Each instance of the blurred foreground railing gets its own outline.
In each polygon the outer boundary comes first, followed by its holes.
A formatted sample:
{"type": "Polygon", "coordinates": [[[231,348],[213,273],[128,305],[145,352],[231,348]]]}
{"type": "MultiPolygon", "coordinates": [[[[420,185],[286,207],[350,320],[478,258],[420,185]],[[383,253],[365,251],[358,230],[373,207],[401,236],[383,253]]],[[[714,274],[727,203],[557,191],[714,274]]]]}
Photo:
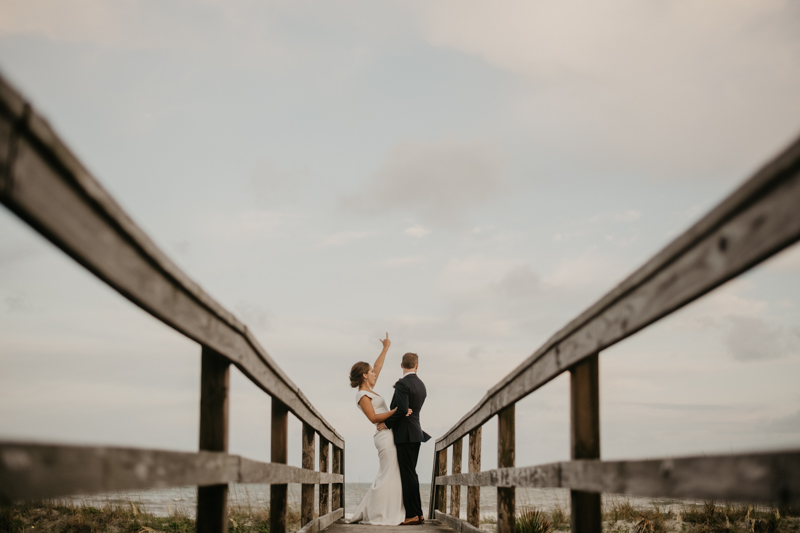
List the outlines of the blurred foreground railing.
{"type": "Polygon", "coordinates": [[[572,532],[601,532],[600,492],[612,492],[640,496],[698,498],[769,503],[783,505],[800,503],[800,450],[780,452],[639,461],[600,462],[598,353],[659,320],[761,262],[800,239],[800,139],[776,157],[703,218],[554,336],[493,388],[458,423],[436,441],[430,509],[430,516],[440,519],[458,531],[477,533],[480,516],[480,486],[497,486],[497,533],[515,532],[515,487],[561,487],[571,489],[572,532]],[[515,468],[515,403],[566,371],[571,377],[571,462],[515,468]],[[481,426],[496,415],[498,419],[498,469],[481,473],[481,426]],[[468,486],[467,521],[460,520],[460,486],[468,486]],[[462,441],[469,435],[469,473],[462,473],[462,441]],[[447,475],[447,448],[452,446],[452,475],[447,475]],[[447,486],[451,486],[450,511],[447,515],[447,486]]]}
{"type": "Polygon", "coordinates": [[[301,517],[304,532],[316,533],[344,515],[344,440],[261,347],[246,327],[183,273],[128,216],[74,156],[31,106],[0,77],[0,202],[78,262],[145,311],[202,345],[199,453],[183,453],[152,450],[0,442],[0,504],[81,493],[198,485],[197,527],[199,532],[226,532],[228,483],[269,483],[270,487],[270,533],[283,533],[286,529],[288,483],[302,483],[301,517]],[[272,398],[271,462],[263,463],[227,454],[229,373],[231,363],[272,398]],[[288,412],[302,420],[302,468],[287,466],[288,412]],[[314,486],[319,484],[318,518],[314,520],[314,486]],[[319,471],[315,470],[315,434],[319,434],[319,471]]]}

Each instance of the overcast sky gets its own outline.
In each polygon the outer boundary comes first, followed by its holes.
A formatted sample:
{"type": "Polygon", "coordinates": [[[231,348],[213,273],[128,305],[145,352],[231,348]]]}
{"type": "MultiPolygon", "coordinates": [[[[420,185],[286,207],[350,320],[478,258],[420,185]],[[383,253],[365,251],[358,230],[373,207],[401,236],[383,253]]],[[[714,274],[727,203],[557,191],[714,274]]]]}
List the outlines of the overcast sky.
{"type": "MultiPolygon", "coordinates": [[[[786,0],[619,2],[347,2],[6,0],[0,4],[0,69],[34,104],[122,206],[188,274],[250,327],[270,354],[346,439],[348,481],[371,481],[378,469],[370,424],[358,410],[346,377],[353,362],[376,358],[384,331],[394,341],[376,391],[389,396],[405,351],[420,354],[420,376],[429,388],[422,426],[435,437],[447,430],[497,382],[559,329],[684,230],[800,132],[800,4],[786,0]]],[[[200,346],[171,331],[98,281],[5,210],[0,208],[0,438],[195,450],[198,439],[200,346]]],[[[606,458],[640,458],[800,446],[800,250],[794,249],[601,355],[601,454],[606,458]]],[[[568,379],[564,375],[517,405],[517,465],[569,459],[568,379]]],[[[230,452],[269,460],[269,399],[234,370],[230,452]]],[[[496,421],[484,429],[484,469],[496,465],[496,421]]],[[[292,421],[290,462],[300,465],[300,425],[292,421]]],[[[420,478],[430,480],[432,442],[422,448],[420,478]]]]}

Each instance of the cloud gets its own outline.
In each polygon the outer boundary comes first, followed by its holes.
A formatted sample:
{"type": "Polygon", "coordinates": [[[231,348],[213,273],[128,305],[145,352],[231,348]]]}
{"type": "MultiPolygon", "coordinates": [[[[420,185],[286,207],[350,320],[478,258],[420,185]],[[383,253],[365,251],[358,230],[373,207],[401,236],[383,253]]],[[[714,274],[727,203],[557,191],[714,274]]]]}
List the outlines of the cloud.
{"type": "Polygon", "coordinates": [[[28,312],[36,310],[29,297],[22,293],[18,293],[5,297],[3,300],[6,305],[8,312],[28,312]]]}
{"type": "Polygon", "coordinates": [[[238,214],[226,219],[219,220],[213,229],[212,234],[217,237],[227,239],[244,239],[256,237],[265,238],[270,238],[275,236],[278,228],[283,225],[285,216],[282,213],[274,211],[262,210],[250,210],[238,214]]]}
{"type": "Polygon", "coordinates": [[[283,206],[298,202],[305,195],[309,193],[310,177],[308,169],[304,167],[292,168],[280,167],[271,161],[261,161],[255,167],[250,175],[249,186],[254,193],[260,205],[277,206],[283,206]]]}
{"type": "Polygon", "coordinates": [[[388,267],[404,267],[417,266],[423,264],[427,262],[427,258],[420,256],[410,256],[406,257],[399,257],[391,258],[384,260],[381,264],[388,267]]]}
{"type": "Polygon", "coordinates": [[[800,272],[800,246],[795,245],[774,256],[765,262],[764,266],[769,269],[776,272],[789,273],[800,272]]]}
{"type": "Polygon", "coordinates": [[[791,354],[800,354],[800,328],[792,329],[769,323],[763,318],[747,316],[731,316],[729,320],[729,330],[724,339],[724,344],[734,358],[741,361],[776,359],[791,354]]]}
{"type": "Polygon", "coordinates": [[[737,173],[771,155],[795,133],[800,114],[800,107],[793,95],[800,91],[800,69],[793,68],[800,60],[800,9],[797,3],[785,0],[686,3],[679,0],[654,3],[625,0],[610,2],[535,2],[512,0],[498,5],[474,0],[426,3],[420,15],[423,32],[432,44],[476,56],[501,69],[522,76],[534,89],[518,106],[521,120],[528,120],[533,130],[541,132],[539,145],[559,149],[565,143],[594,163],[636,165],[651,174],[669,179],[737,173]]]}
{"type": "Polygon", "coordinates": [[[322,247],[343,245],[366,237],[371,235],[375,232],[357,232],[349,231],[347,232],[341,232],[333,234],[326,238],[321,244],[322,247]]]}
{"type": "Polygon", "coordinates": [[[789,415],[770,419],[769,421],[762,424],[760,429],[775,433],[800,433],[800,410],[799,410],[789,415]]]}
{"type": "Polygon", "coordinates": [[[484,144],[449,141],[425,144],[410,141],[396,145],[390,152],[378,170],[361,192],[344,198],[342,202],[345,207],[363,214],[376,215],[388,210],[410,213],[429,224],[452,226],[462,226],[470,212],[487,204],[490,199],[497,196],[505,187],[504,161],[492,148],[484,144]]]}
{"type": "Polygon", "coordinates": [[[430,230],[425,228],[418,224],[416,225],[405,229],[403,233],[412,237],[421,238],[430,233],[430,230]]]}
{"type": "Polygon", "coordinates": [[[622,222],[631,222],[640,219],[642,215],[641,211],[631,210],[627,210],[629,211],[619,212],[614,214],[614,220],[622,222]]]}
{"type": "Polygon", "coordinates": [[[259,306],[248,302],[242,301],[237,304],[234,308],[236,314],[249,329],[259,331],[265,331],[270,329],[272,317],[271,313],[259,306]]]}
{"type": "Polygon", "coordinates": [[[543,289],[543,285],[540,276],[528,265],[518,265],[505,273],[499,282],[495,284],[496,290],[501,294],[510,298],[522,298],[531,297],[541,293],[543,289]]]}

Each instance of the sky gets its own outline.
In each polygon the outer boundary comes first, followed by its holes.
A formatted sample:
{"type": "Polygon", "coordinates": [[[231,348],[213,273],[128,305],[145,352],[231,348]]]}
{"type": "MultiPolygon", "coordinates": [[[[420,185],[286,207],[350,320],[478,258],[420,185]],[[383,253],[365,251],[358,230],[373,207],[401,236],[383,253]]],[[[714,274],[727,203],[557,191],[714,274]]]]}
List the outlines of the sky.
{"type": "MultiPolygon", "coordinates": [[[[357,408],[347,374],[355,361],[375,361],[386,331],[393,343],[375,391],[389,396],[404,352],[416,351],[429,395],[421,415],[424,430],[438,438],[495,384],[557,331],[677,236],[800,134],[800,4],[786,0],[612,1],[265,2],[252,0],[6,0],[0,4],[0,72],[30,99],[72,149],[139,225],[206,291],[245,322],[269,353],[346,440],[347,481],[370,482],[378,470],[371,425],[357,408]]],[[[196,450],[198,446],[200,346],[166,327],[103,284],[4,209],[0,209],[0,439],[196,450]]],[[[600,355],[601,455],[610,460],[800,447],[800,247],[795,247],[600,355]]],[[[569,459],[568,375],[563,375],[517,404],[517,466],[569,459]]],[[[269,398],[234,369],[232,373],[230,452],[269,461],[269,398]]],[[[483,468],[496,466],[496,421],[484,427],[483,468]]],[[[300,422],[290,419],[289,463],[300,466],[300,422]]],[[[427,482],[433,459],[433,440],[422,447],[418,473],[427,482]]]]}

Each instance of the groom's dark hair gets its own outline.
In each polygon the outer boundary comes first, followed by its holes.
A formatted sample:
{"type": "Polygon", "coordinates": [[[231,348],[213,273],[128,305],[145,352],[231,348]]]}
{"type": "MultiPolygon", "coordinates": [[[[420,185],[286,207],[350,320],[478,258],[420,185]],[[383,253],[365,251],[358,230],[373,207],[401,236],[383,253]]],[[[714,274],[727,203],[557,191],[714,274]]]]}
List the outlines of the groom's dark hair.
{"type": "Polygon", "coordinates": [[[401,364],[403,368],[408,369],[412,369],[416,367],[418,363],[418,355],[410,352],[403,355],[401,364]]]}

